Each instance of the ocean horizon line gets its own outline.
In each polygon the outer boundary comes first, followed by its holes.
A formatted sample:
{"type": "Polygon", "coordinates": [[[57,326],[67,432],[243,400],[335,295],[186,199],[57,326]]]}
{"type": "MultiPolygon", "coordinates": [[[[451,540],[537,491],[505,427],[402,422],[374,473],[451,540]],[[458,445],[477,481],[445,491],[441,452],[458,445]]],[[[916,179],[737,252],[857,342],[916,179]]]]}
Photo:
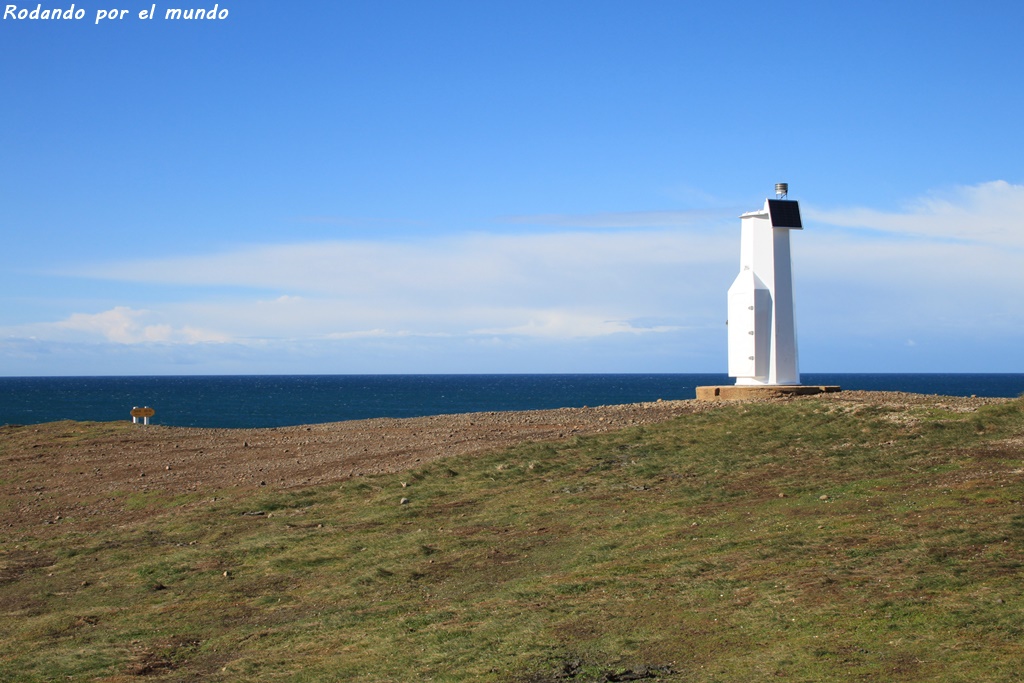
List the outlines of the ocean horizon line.
{"type": "MultiPolygon", "coordinates": [[[[199,427],[271,427],[385,417],[408,417],[479,412],[532,410],[694,399],[697,386],[734,384],[725,373],[463,373],[406,374],[366,374],[63,376],[0,377],[0,424],[35,424],[62,420],[109,421],[129,419],[133,407],[153,407],[152,424],[199,427]]],[[[1024,373],[805,373],[801,373],[803,383],[811,385],[838,385],[845,390],[892,391],[926,394],[1015,398],[1024,393],[1024,373]]]]}

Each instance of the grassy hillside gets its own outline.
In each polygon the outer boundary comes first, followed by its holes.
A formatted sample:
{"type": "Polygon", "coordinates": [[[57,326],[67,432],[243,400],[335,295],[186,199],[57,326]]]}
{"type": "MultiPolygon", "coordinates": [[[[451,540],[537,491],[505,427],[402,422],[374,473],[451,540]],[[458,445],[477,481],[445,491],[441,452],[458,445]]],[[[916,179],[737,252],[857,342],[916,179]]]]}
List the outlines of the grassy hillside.
{"type": "Polygon", "coordinates": [[[897,408],[811,399],[780,403],[733,405],[656,425],[552,444],[531,444],[483,457],[450,459],[404,474],[358,478],[319,489],[220,495],[186,511],[158,491],[123,502],[159,512],[144,523],[87,535],[44,536],[31,529],[0,529],[0,681],[192,681],[751,681],[1015,681],[1024,678],[1024,402],[1018,400],[962,414],[924,405],[897,408]]]}

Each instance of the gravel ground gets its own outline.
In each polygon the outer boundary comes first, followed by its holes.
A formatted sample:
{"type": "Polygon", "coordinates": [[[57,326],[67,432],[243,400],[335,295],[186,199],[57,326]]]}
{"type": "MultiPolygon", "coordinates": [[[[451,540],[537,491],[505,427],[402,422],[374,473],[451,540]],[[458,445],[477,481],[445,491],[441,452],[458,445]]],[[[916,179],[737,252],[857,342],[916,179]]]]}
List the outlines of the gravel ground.
{"type": "MultiPolygon", "coordinates": [[[[31,529],[35,532],[66,532],[69,524],[84,531],[99,525],[121,524],[156,513],[151,506],[126,504],[131,495],[148,493],[189,494],[190,506],[238,488],[275,490],[324,484],[368,474],[408,470],[447,456],[491,451],[526,441],[552,441],[663,421],[682,414],[713,410],[720,404],[690,400],[536,411],[475,413],[403,419],[375,419],[268,429],[200,429],[142,425],[102,436],[87,436],[89,423],[60,422],[42,425],[0,427],[0,529],[31,529]]],[[[929,405],[964,412],[1007,399],[943,397],[889,392],[851,391],[790,400],[813,400],[844,404],[929,405]]]]}

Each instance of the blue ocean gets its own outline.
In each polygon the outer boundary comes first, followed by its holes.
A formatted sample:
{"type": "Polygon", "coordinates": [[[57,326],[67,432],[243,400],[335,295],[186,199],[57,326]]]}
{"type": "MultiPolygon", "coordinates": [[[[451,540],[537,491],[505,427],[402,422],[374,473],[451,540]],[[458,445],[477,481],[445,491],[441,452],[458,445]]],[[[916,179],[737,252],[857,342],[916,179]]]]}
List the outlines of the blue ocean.
{"type": "MultiPolygon", "coordinates": [[[[271,427],[381,417],[409,417],[456,413],[577,407],[694,398],[697,385],[732,384],[725,374],[517,374],[507,375],[162,376],[146,377],[53,377],[0,378],[0,424],[33,424],[58,420],[101,421],[128,420],[133,406],[154,407],[153,424],[180,426],[230,428],[271,427]]],[[[964,396],[1016,397],[1024,393],[1024,374],[801,374],[805,384],[838,384],[845,389],[884,390],[964,396]]]]}

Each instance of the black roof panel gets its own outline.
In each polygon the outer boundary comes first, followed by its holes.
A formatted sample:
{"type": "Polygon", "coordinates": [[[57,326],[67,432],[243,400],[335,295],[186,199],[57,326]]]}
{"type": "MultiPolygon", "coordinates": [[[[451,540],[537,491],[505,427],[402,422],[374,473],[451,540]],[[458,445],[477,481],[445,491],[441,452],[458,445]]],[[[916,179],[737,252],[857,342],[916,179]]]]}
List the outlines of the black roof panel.
{"type": "Polygon", "coordinates": [[[791,200],[768,199],[768,203],[771,222],[773,227],[793,228],[802,229],[802,225],[798,202],[791,200]]]}

